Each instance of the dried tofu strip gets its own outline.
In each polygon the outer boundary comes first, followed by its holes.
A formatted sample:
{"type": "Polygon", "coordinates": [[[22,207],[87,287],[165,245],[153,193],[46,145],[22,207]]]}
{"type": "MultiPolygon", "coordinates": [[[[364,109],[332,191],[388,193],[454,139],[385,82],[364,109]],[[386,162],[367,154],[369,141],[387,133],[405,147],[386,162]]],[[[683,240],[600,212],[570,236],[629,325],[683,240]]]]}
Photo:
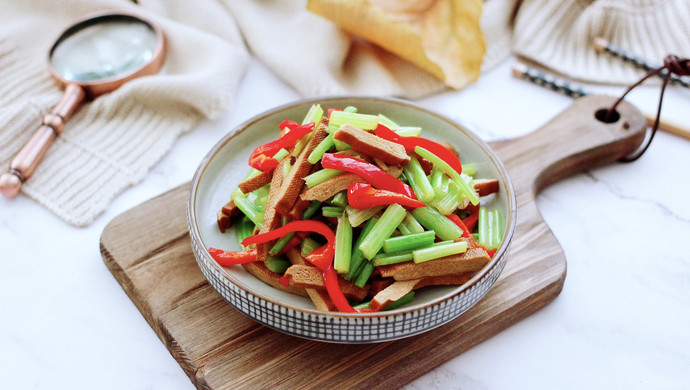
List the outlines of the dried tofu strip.
{"type": "Polygon", "coordinates": [[[348,124],[344,124],[335,132],[333,138],[346,143],[351,146],[353,150],[375,157],[389,164],[396,165],[404,165],[408,163],[410,159],[402,145],[384,139],[366,131],[348,124]]]}
{"type": "Polygon", "coordinates": [[[474,187],[480,197],[489,195],[498,192],[499,188],[499,181],[496,179],[473,179],[474,187]]]}
{"type": "Polygon", "coordinates": [[[484,249],[478,248],[469,248],[466,252],[420,263],[408,262],[377,267],[375,271],[383,277],[392,277],[396,280],[407,280],[418,279],[428,277],[479,271],[490,262],[490,258],[484,249]]]}
{"type": "Polygon", "coordinates": [[[327,135],[326,130],[328,126],[328,121],[325,117],[315,131],[306,146],[299,155],[296,160],[288,175],[283,182],[275,206],[276,210],[283,215],[287,215],[297,199],[302,188],[304,178],[309,172],[312,166],[308,161],[308,157],[314,149],[327,135]]]}
{"type": "Polygon", "coordinates": [[[271,182],[273,173],[269,170],[262,172],[256,176],[250,178],[245,180],[238,184],[238,186],[242,192],[246,194],[262,187],[267,184],[271,182]]]}
{"type": "Polygon", "coordinates": [[[280,283],[281,275],[278,274],[271,271],[265,266],[263,262],[254,262],[250,263],[242,264],[245,269],[251,274],[260,280],[269,285],[280,290],[302,296],[308,296],[308,295],[304,288],[296,286],[286,286],[280,283]]]}
{"type": "MultiPolygon", "coordinates": [[[[337,311],[337,308],[328,295],[327,291],[313,288],[305,288],[306,293],[312,301],[317,310],[330,311],[337,311]]],[[[298,250],[292,248],[285,253],[292,265],[298,265],[309,266],[308,262],[303,258],[298,250]]]]}
{"type": "Polygon", "coordinates": [[[318,200],[318,201],[324,202],[340,192],[347,189],[351,185],[357,183],[366,183],[366,181],[357,175],[349,173],[344,173],[327,180],[309,189],[299,196],[304,201],[318,200]]]}
{"type": "MultiPolygon", "coordinates": [[[[265,208],[263,224],[259,232],[261,234],[266,233],[277,228],[280,222],[280,216],[277,215],[275,205],[278,200],[281,186],[283,183],[283,167],[289,159],[282,159],[273,172],[269,193],[265,208]]],[[[266,260],[268,256],[268,251],[273,243],[267,242],[269,243],[256,244],[257,254],[257,260],[262,262],[266,260]]]]}
{"type": "Polygon", "coordinates": [[[374,310],[382,310],[391,303],[398,300],[414,289],[415,286],[421,279],[414,279],[412,280],[396,281],[375,295],[369,304],[370,308],[374,310]]]}
{"type": "Polygon", "coordinates": [[[232,226],[232,219],[241,213],[240,209],[239,209],[232,200],[226,204],[218,211],[217,216],[217,221],[220,232],[225,234],[225,230],[232,226]]]}
{"type": "MultiPolygon", "coordinates": [[[[294,286],[306,288],[325,289],[322,273],[320,270],[315,267],[304,265],[293,265],[286,270],[285,275],[290,283],[291,286],[294,286]]],[[[348,281],[338,277],[338,282],[343,293],[347,298],[359,301],[363,300],[368,294],[368,289],[359,287],[348,281]]]]}
{"type": "Polygon", "coordinates": [[[474,272],[465,272],[465,273],[445,275],[427,277],[420,279],[418,283],[415,285],[414,290],[429,286],[452,285],[460,285],[464,284],[471,279],[474,272]]]}
{"type": "Polygon", "coordinates": [[[396,178],[397,178],[402,174],[403,170],[402,166],[398,165],[396,165],[388,164],[381,160],[377,158],[374,158],[373,160],[375,164],[385,172],[396,178]]]}

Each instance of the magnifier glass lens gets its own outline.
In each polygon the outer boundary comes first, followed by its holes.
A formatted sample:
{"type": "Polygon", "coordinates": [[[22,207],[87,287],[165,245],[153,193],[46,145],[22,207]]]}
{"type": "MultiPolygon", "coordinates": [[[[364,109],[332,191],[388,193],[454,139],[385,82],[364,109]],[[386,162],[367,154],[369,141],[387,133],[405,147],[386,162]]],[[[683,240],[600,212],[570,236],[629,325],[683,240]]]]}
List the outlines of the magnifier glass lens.
{"type": "Polygon", "coordinates": [[[143,22],[132,19],[126,20],[118,19],[112,20],[104,19],[94,24],[90,24],[68,31],[66,36],[61,38],[53,49],[50,58],[51,65],[64,79],[76,81],[92,81],[121,76],[137,68],[147,62],[152,58],[157,42],[156,34],[150,26],[143,22]]]}

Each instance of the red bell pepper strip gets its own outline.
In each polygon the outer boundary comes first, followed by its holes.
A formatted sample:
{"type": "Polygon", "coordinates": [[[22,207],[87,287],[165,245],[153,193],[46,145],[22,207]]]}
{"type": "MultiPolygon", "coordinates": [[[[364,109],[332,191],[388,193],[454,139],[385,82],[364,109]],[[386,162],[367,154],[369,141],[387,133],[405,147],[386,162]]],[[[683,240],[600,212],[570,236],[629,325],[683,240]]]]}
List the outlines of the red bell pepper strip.
{"type": "Polygon", "coordinates": [[[451,166],[458,174],[462,173],[462,166],[458,157],[444,146],[434,141],[425,138],[412,136],[401,136],[383,125],[379,124],[374,131],[375,135],[392,142],[398,143],[404,147],[407,152],[414,152],[415,147],[419,146],[429,151],[443,160],[451,166]]]}
{"type": "Polygon", "coordinates": [[[493,258],[497,250],[498,249],[489,249],[480,244],[476,242],[469,229],[459,217],[455,214],[451,214],[446,216],[464,231],[462,237],[470,239],[474,244],[476,246],[485,250],[489,256],[489,257],[493,258]]]}
{"type": "Polygon", "coordinates": [[[249,263],[257,261],[257,249],[249,249],[242,251],[227,251],[215,248],[209,248],[208,251],[209,253],[220,266],[226,267],[232,265],[249,263]]]}
{"type": "Polygon", "coordinates": [[[332,264],[323,272],[323,281],[329,296],[339,311],[352,313],[357,312],[349,303],[345,297],[338,283],[338,276],[332,264]]]}
{"type": "Polygon", "coordinates": [[[328,117],[330,120],[330,117],[332,113],[332,112],[337,111],[342,111],[342,109],[336,108],[329,108],[327,112],[328,117]]]}
{"type": "Polygon", "coordinates": [[[424,203],[406,196],[399,193],[385,190],[375,189],[371,185],[363,183],[354,183],[348,187],[347,196],[349,205],[356,209],[365,209],[377,206],[388,205],[395,203],[405,207],[415,208],[420,207],[427,207],[424,203]]]}
{"type": "Polygon", "coordinates": [[[290,222],[278,228],[265,233],[259,234],[245,238],[242,242],[242,245],[247,246],[259,243],[265,243],[282,237],[291,232],[306,231],[318,233],[326,238],[327,244],[309,254],[306,259],[323,271],[332,263],[333,258],[335,251],[335,234],[327,225],[322,222],[310,220],[299,220],[290,222]]]}
{"type": "Polygon", "coordinates": [[[249,159],[249,165],[254,168],[263,171],[275,169],[278,164],[277,160],[272,157],[282,148],[288,149],[292,147],[304,136],[314,130],[315,124],[313,123],[309,123],[297,127],[276,140],[259,146],[253,151],[249,159]]]}
{"type": "Polygon", "coordinates": [[[402,194],[408,196],[409,198],[416,199],[414,192],[411,187],[374,165],[353,157],[329,153],[325,153],[321,159],[321,163],[323,168],[340,170],[357,175],[376,187],[382,189],[402,194]]]}
{"type": "Polygon", "coordinates": [[[281,131],[286,128],[290,130],[290,131],[294,130],[301,125],[297,122],[290,120],[284,120],[280,123],[279,128],[281,131]]]}

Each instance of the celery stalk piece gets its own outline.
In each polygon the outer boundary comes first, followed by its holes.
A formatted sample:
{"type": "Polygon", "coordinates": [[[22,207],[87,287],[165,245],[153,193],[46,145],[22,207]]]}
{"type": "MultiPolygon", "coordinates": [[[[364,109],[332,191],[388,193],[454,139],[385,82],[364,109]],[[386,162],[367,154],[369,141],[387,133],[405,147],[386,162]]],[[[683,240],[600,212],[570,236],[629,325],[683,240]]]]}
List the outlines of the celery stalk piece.
{"type": "Polygon", "coordinates": [[[497,248],[500,244],[502,239],[501,220],[501,215],[499,209],[494,209],[493,212],[492,227],[491,244],[491,249],[497,248]]]}
{"type": "Polygon", "coordinates": [[[345,209],[351,224],[353,227],[357,227],[377,214],[385,207],[383,206],[378,206],[370,208],[364,209],[356,209],[348,205],[345,209]]]}
{"type": "Polygon", "coordinates": [[[420,207],[413,210],[412,214],[419,223],[427,229],[435,231],[437,236],[443,240],[454,240],[462,236],[463,231],[459,227],[448,218],[440,214],[438,211],[431,207],[420,207]]]}
{"type": "Polygon", "coordinates": [[[448,215],[455,211],[459,206],[465,198],[464,194],[462,192],[453,181],[450,181],[446,195],[436,202],[436,206],[439,212],[444,215],[448,215]]]}
{"type": "Polygon", "coordinates": [[[276,256],[280,253],[290,240],[294,237],[296,233],[294,232],[290,232],[284,236],[276,240],[276,241],[272,247],[270,248],[268,252],[269,256],[276,256]]]}
{"type": "Polygon", "coordinates": [[[304,212],[303,211],[302,219],[306,220],[307,219],[311,219],[316,213],[321,206],[321,202],[315,200],[310,203],[310,204],[304,212]]]}
{"type": "Polygon", "coordinates": [[[438,245],[413,251],[414,262],[419,263],[452,255],[466,252],[467,248],[467,244],[464,240],[459,242],[455,242],[443,245],[438,245]]]}
{"type": "Polygon", "coordinates": [[[438,168],[434,167],[432,170],[432,174],[431,176],[430,183],[435,193],[435,199],[440,199],[444,194],[440,192],[442,188],[444,175],[443,171],[438,168]]]}
{"type": "Polygon", "coordinates": [[[435,196],[434,190],[431,186],[424,171],[416,157],[412,156],[409,163],[405,165],[403,169],[408,179],[409,183],[419,200],[426,203],[431,202],[435,196]]]}
{"type": "Polygon", "coordinates": [[[292,168],[292,164],[290,161],[286,161],[282,166],[283,167],[283,171],[282,172],[283,178],[286,178],[292,168]]]}
{"type": "Polygon", "coordinates": [[[390,237],[400,223],[405,218],[406,210],[398,204],[390,204],[370,233],[365,238],[360,247],[366,259],[372,259],[379,251],[383,245],[384,240],[390,237]]]}
{"type": "Polygon", "coordinates": [[[404,220],[403,220],[397,228],[400,232],[402,236],[405,236],[413,234],[411,230],[407,227],[404,220]]]}
{"type": "Polygon", "coordinates": [[[260,208],[264,208],[270,191],[270,184],[267,184],[251,192],[246,196],[247,200],[252,202],[260,208]]]}
{"type": "Polygon", "coordinates": [[[351,149],[351,146],[344,142],[339,140],[334,139],[334,144],[337,151],[341,151],[349,149],[351,149]]]}
{"type": "Polygon", "coordinates": [[[340,207],[330,206],[323,206],[322,209],[322,215],[325,217],[338,218],[343,216],[344,214],[344,208],[340,207]]]}
{"type": "Polygon", "coordinates": [[[284,274],[287,269],[291,264],[287,259],[273,256],[269,256],[264,262],[264,264],[269,270],[278,274],[284,274]]]}
{"type": "Polygon", "coordinates": [[[350,113],[357,113],[358,111],[358,109],[356,107],[352,106],[346,106],[342,111],[350,113]]]}
{"type": "MultiPolygon", "coordinates": [[[[274,154],[273,158],[277,160],[277,161],[281,161],[284,158],[290,154],[286,149],[282,148],[279,151],[274,154]]],[[[257,172],[261,172],[259,171],[257,170],[257,172]]]]}
{"type": "Polygon", "coordinates": [[[245,196],[238,196],[234,201],[235,204],[245,216],[247,216],[257,227],[261,228],[263,223],[263,210],[256,205],[252,202],[248,200],[245,196]]]}
{"type": "Polygon", "coordinates": [[[362,265],[362,269],[360,270],[358,275],[354,282],[355,285],[359,287],[364,287],[368,281],[375,267],[371,262],[365,261],[362,265]]]}
{"type": "Polygon", "coordinates": [[[414,217],[410,212],[408,212],[405,217],[403,221],[403,222],[408,229],[412,234],[417,233],[421,233],[425,231],[423,227],[414,217]]]}
{"type": "Polygon", "coordinates": [[[484,207],[480,207],[478,223],[478,232],[479,236],[478,243],[483,246],[489,249],[495,249],[500,245],[501,239],[501,218],[499,209],[489,210],[484,207]]]}
{"type": "Polygon", "coordinates": [[[343,171],[332,169],[321,169],[305,177],[304,176],[304,181],[308,188],[311,188],[333,177],[340,175],[343,171]]]}
{"type": "Polygon", "coordinates": [[[246,216],[242,216],[237,222],[235,226],[236,226],[236,235],[242,249],[246,249],[249,248],[240,244],[244,239],[253,235],[253,231],[255,226],[253,222],[246,216]]]}
{"type": "Polygon", "coordinates": [[[422,128],[420,127],[405,126],[401,126],[396,129],[396,133],[401,136],[418,136],[421,134],[422,128]]]}
{"type": "Polygon", "coordinates": [[[334,267],[338,274],[346,274],[349,272],[351,263],[352,243],[352,227],[346,217],[339,217],[335,235],[335,244],[334,267]]]}
{"type": "Polygon", "coordinates": [[[391,119],[388,117],[382,114],[378,114],[378,119],[379,123],[385,126],[394,131],[398,129],[399,125],[391,119]]]}
{"type": "Polygon", "coordinates": [[[310,108],[302,122],[302,124],[314,123],[317,124],[320,122],[324,112],[320,104],[313,104],[310,108]]]}
{"type": "Polygon", "coordinates": [[[383,246],[383,251],[386,253],[398,252],[403,251],[413,250],[426,247],[432,245],[434,242],[436,235],[434,231],[425,231],[427,232],[413,234],[405,236],[392,237],[385,240],[383,246]]]}
{"type": "Polygon", "coordinates": [[[329,125],[333,128],[339,129],[344,124],[349,124],[360,129],[371,130],[375,129],[378,124],[378,117],[374,115],[363,114],[346,112],[347,111],[334,111],[331,115],[329,125]]]}
{"type": "Polygon", "coordinates": [[[359,247],[364,239],[371,231],[378,220],[376,217],[372,217],[372,218],[368,220],[364,227],[362,229],[358,237],[353,246],[350,262],[350,270],[344,279],[351,280],[356,279],[362,269],[361,266],[364,260],[364,256],[362,252],[359,247]]]}
{"type": "Polygon", "coordinates": [[[375,256],[372,260],[372,264],[376,267],[385,265],[396,264],[398,263],[412,261],[414,258],[413,252],[408,250],[409,251],[404,251],[388,253],[380,253],[375,256]]]}
{"type": "Polygon", "coordinates": [[[320,161],[324,153],[325,153],[329,150],[335,146],[333,137],[333,133],[327,135],[325,139],[322,140],[310,154],[307,161],[311,164],[315,164],[320,161]]]}
{"type": "MultiPolygon", "coordinates": [[[[313,104],[310,108],[302,122],[302,124],[315,123],[315,127],[319,125],[320,122],[323,115],[323,110],[319,104],[313,104]]],[[[312,136],[313,132],[311,132],[300,139],[296,144],[293,150],[292,155],[296,157],[300,154],[302,150],[312,136]]]]}
{"type": "Polygon", "coordinates": [[[306,256],[314,250],[322,246],[323,245],[318,242],[311,237],[307,237],[302,241],[301,250],[301,256],[305,257],[306,256]]]}
{"type": "Polygon", "coordinates": [[[344,208],[347,204],[347,197],[344,190],[335,195],[327,202],[331,204],[331,205],[344,208]]]}
{"type": "Polygon", "coordinates": [[[415,152],[420,156],[428,160],[435,166],[440,168],[455,182],[464,194],[470,201],[471,204],[476,205],[479,203],[479,199],[474,189],[469,187],[468,183],[446,162],[427,150],[418,146],[415,148],[415,152]]]}

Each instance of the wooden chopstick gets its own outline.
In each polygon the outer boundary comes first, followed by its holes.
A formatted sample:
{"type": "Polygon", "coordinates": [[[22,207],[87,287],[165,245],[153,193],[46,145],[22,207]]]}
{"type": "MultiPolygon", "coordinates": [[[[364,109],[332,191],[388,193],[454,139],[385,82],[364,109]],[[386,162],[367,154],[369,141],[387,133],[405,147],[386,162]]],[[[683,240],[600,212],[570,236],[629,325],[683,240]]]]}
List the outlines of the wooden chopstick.
{"type": "MultiPolygon", "coordinates": [[[[515,77],[529,81],[535,84],[573,98],[578,98],[590,94],[579,86],[575,85],[564,79],[552,75],[538,69],[532,68],[521,62],[517,61],[513,64],[512,72],[515,77]]],[[[690,140],[690,128],[683,126],[678,123],[664,119],[660,119],[659,126],[659,130],[690,140]]],[[[647,121],[648,125],[652,126],[657,115],[642,111],[647,121]]]]}

